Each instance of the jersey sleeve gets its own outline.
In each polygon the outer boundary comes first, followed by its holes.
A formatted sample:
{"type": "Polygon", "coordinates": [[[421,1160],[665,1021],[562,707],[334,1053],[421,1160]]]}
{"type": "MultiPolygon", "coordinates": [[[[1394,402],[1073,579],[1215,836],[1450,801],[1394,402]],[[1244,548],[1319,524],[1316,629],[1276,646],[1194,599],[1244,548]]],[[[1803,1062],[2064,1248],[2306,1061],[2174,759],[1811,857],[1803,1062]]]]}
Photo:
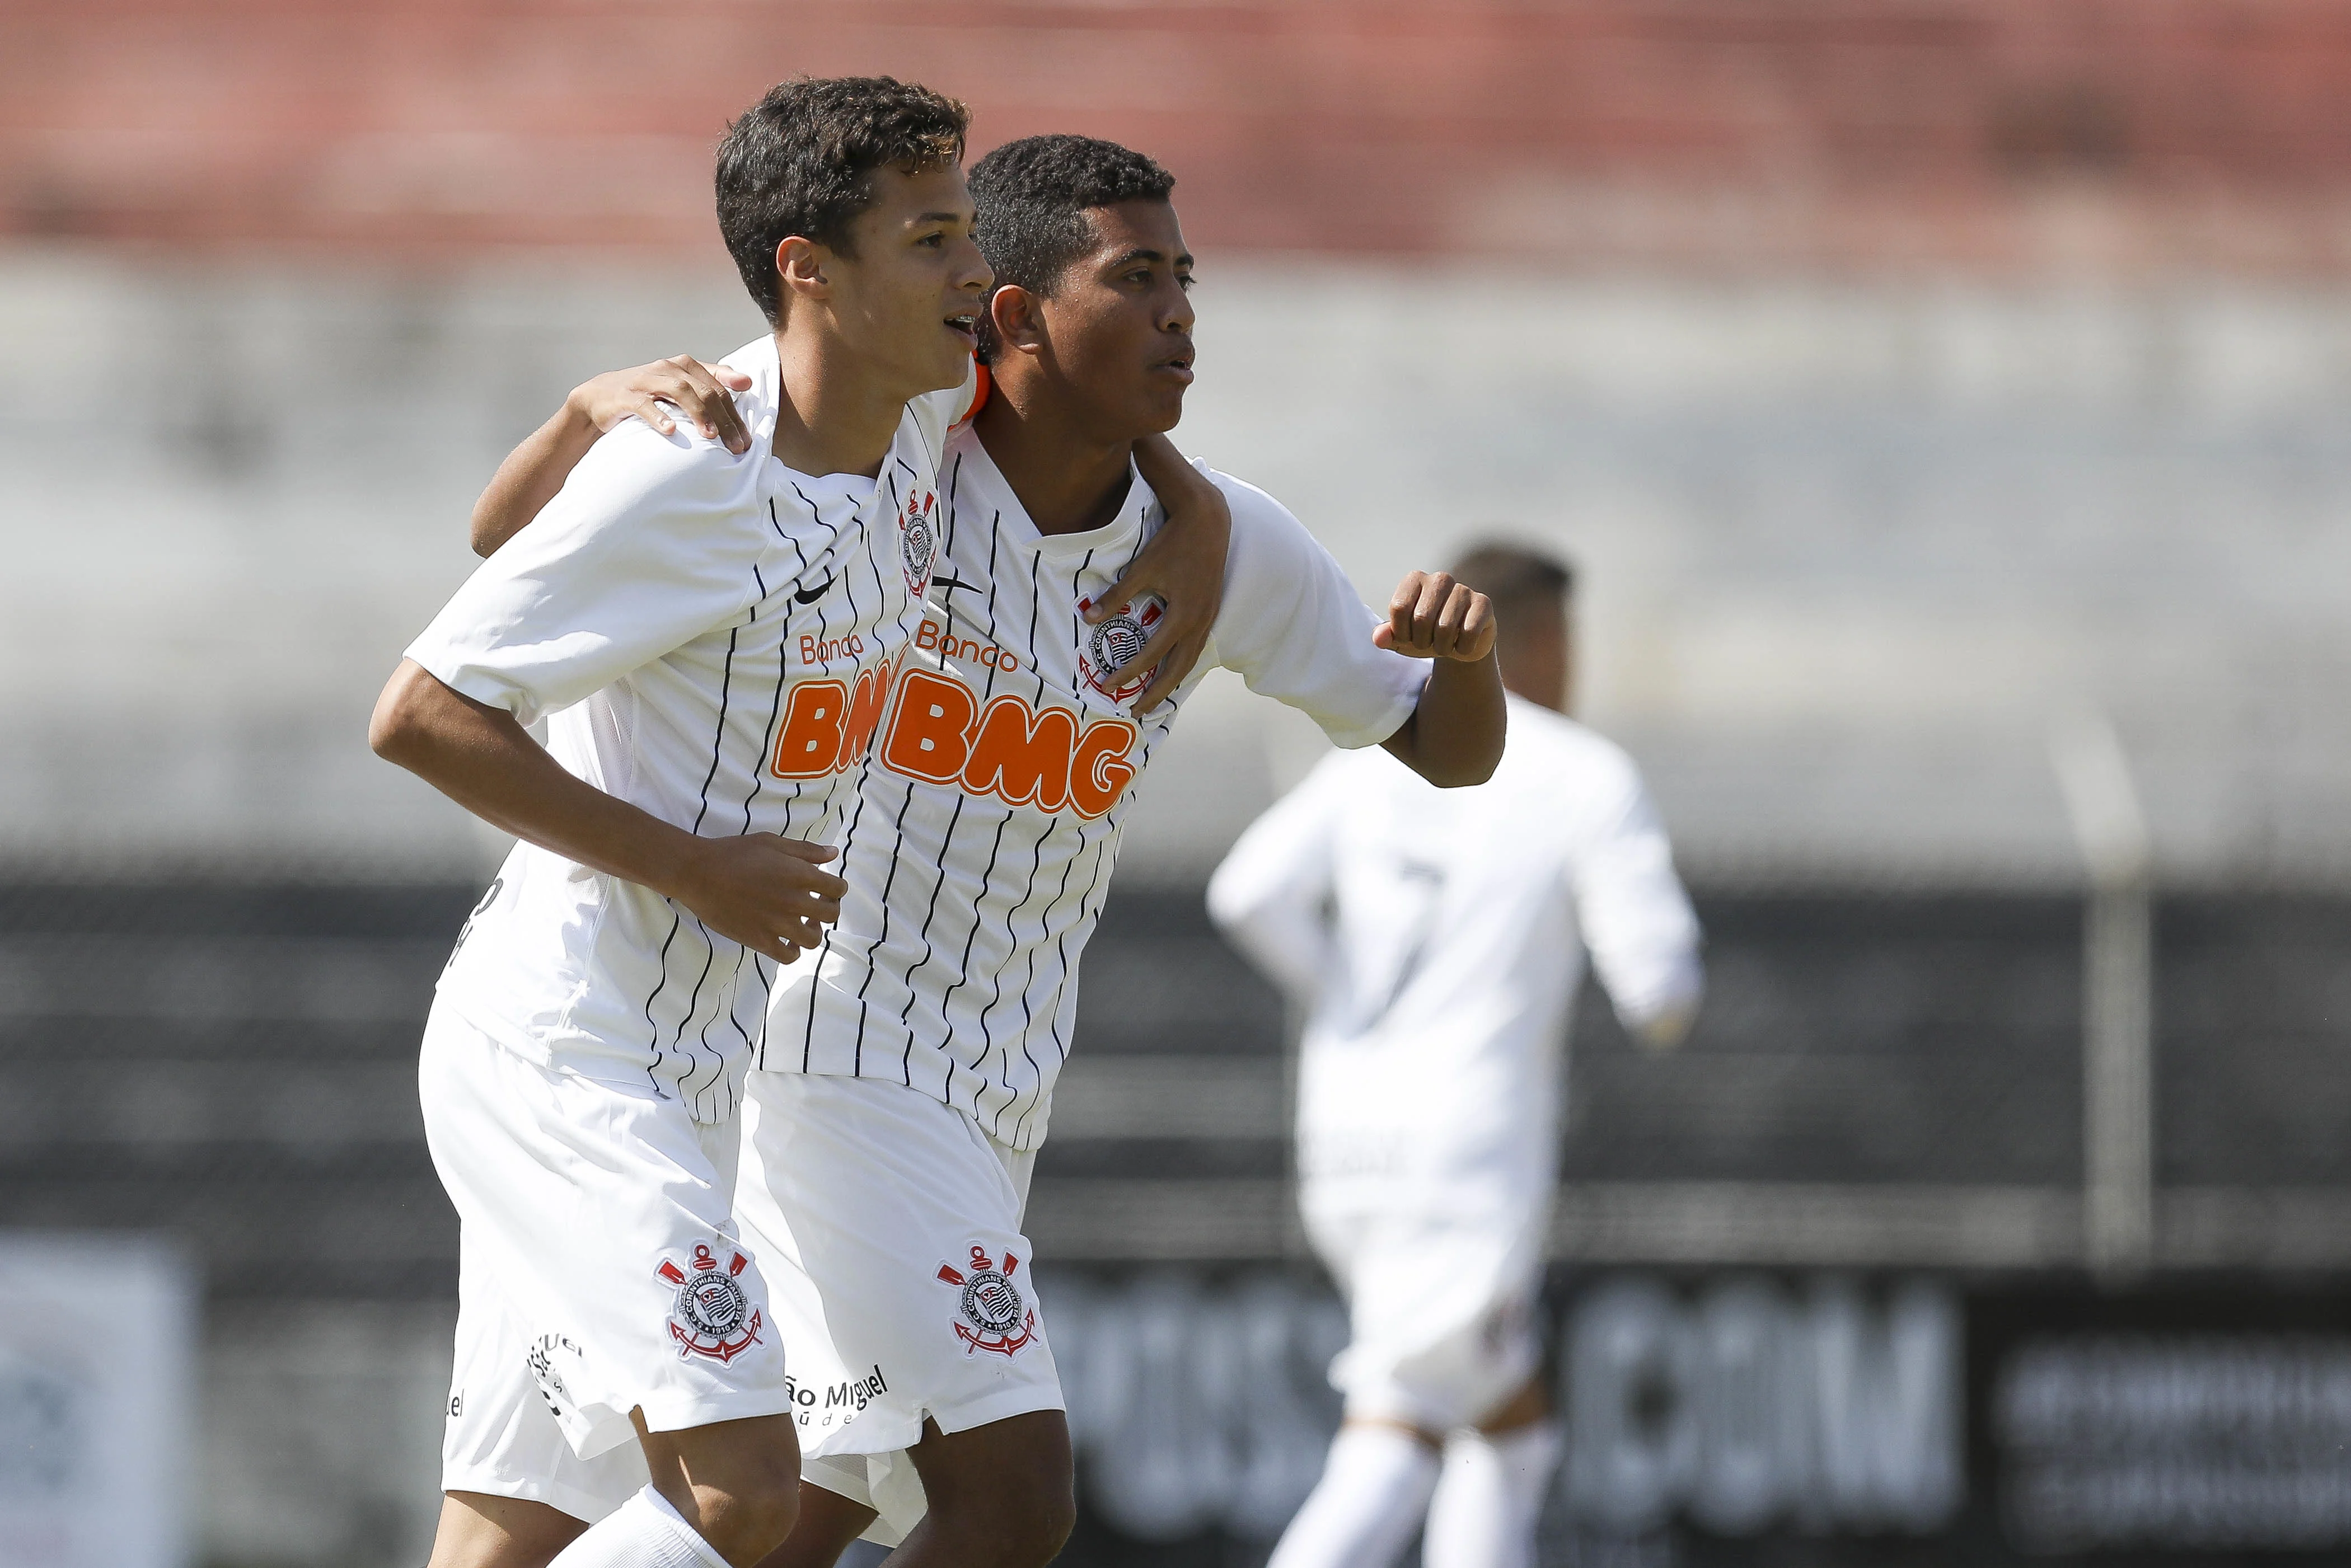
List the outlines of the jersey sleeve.
{"type": "Polygon", "coordinates": [[[1333,888],[1337,794],[1332,786],[1337,757],[1329,757],[1302,783],[1258,818],[1234,846],[1211,877],[1207,894],[1208,914],[1226,937],[1254,966],[1296,1000],[1310,1004],[1317,1000],[1324,977],[1333,972],[1333,938],[1322,912],[1333,888]]]}
{"type": "Polygon", "coordinates": [[[776,532],[766,513],[755,507],[758,456],[741,457],[684,430],[666,437],[629,420],[598,441],[543,511],[479,567],[407,650],[407,656],[458,693],[513,713],[524,724],[572,703],[747,610],[761,596],[758,567],[776,532]]]}
{"type": "Polygon", "coordinates": [[[1694,911],[1674,869],[1668,836],[1628,760],[1617,801],[1574,857],[1572,889],[1585,945],[1616,1012],[1628,1029],[1637,1031],[1668,1014],[1695,1008],[1702,992],[1701,934],[1694,911]]]}
{"type": "Polygon", "coordinates": [[[1363,603],[1337,562],[1286,508],[1253,485],[1211,472],[1232,509],[1232,526],[1222,606],[1211,639],[1210,658],[1240,674],[1250,690],[1299,710],[1316,721],[1334,745],[1350,750],[1379,742],[1393,735],[1415,711],[1432,666],[1379,648],[1371,639],[1380,618],[1363,603]]]}

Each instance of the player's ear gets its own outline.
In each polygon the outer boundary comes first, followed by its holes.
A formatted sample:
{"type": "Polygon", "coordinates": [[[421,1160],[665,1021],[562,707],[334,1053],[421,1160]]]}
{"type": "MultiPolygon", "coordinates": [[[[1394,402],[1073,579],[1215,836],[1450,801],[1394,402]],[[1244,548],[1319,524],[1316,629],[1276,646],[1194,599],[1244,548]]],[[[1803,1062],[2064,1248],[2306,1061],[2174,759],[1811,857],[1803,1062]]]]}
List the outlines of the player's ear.
{"type": "Polygon", "coordinates": [[[799,235],[786,237],[778,243],[774,259],[783,294],[809,297],[826,297],[831,286],[828,269],[832,258],[827,248],[799,235]]]}
{"type": "Polygon", "coordinates": [[[987,304],[998,343],[1012,350],[1032,355],[1041,351],[1046,340],[1035,295],[1019,286],[1007,284],[997,287],[987,304]]]}

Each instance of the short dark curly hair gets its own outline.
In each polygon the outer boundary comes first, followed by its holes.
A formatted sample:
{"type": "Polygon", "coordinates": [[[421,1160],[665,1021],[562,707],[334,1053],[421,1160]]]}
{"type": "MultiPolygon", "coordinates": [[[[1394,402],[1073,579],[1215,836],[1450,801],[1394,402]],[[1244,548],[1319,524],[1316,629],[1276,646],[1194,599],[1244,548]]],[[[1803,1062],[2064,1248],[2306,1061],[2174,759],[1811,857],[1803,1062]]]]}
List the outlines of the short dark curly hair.
{"type": "Polygon", "coordinates": [[[919,85],[883,77],[793,79],[777,86],[730,125],[718,149],[715,179],[719,227],[744,283],[772,327],[781,320],[781,292],[774,255],[782,240],[796,234],[850,255],[850,225],[872,202],[872,172],[885,166],[917,168],[961,161],[970,114],[964,104],[919,85]]]}
{"type": "Polygon", "coordinates": [[[1573,597],[1575,572],[1572,562],[1548,552],[1512,541],[1492,540],[1475,544],[1460,555],[1450,571],[1455,579],[1489,597],[1503,618],[1504,627],[1511,625],[1510,613],[1532,607],[1553,610],[1566,606],[1573,597]]]}
{"type": "MultiPolygon", "coordinates": [[[[1131,200],[1169,200],[1175,177],[1149,157],[1109,140],[1075,135],[1057,134],[1028,137],[1005,143],[976,161],[968,173],[977,213],[977,239],[999,286],[1008,284],[1048,295],[1093,240],[1085,211],[1131,200]]],[[[989,358],[996,345],[984,312],[981,320],[981,358],[989,358]]]]}

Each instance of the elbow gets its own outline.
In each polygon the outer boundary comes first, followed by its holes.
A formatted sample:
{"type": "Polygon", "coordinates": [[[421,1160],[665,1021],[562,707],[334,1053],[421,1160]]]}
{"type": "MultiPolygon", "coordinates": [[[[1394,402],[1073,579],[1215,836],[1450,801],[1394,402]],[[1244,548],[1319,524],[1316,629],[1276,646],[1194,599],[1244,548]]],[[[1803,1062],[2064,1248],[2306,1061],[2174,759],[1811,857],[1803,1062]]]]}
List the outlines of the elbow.
{"type": "Polygon", "coordinates": [[[381,697],[371,717],[368,731],[368,741],[371,751],[380,759],[405,766],[412,730],[392,690],[388,688],[381,697]]]}
{"type": "Polygon", "coordinates": [[[1237,934],[1249,924],[1257,909],[1257,901],[1238,888],[1220,872],[1211,877],[1204,900],[1206,910],[1213,926],[1229,940],[1237,940],[1237,934]]]}
{"type": "Polygon", "coordinates": [[[421,711],[419,681],[434,679],[420,667],[404,660],[381,694],[369,721],[368,738],[370,748],[378,758],[414,770],[425,732],[421,711]]]}
{"type": "Polygon", "coordinates": [[[1423,775],[1429,783],[1441,789],[1470,787],[1487,783],[1494,774],[1502,754],[1499,742],[1474,754],[1432,760],[1430,765],[1423,770],[1423,775]]]}
{"type": "Polygon", "coordinates": [[[1501,759],[1502,748],[1498,742],[1489,750],[1483,753],[1463,770],[1458,782],[1445,787],[1463,787],[1485,784],[1492,778],[1501,759]]]}
{"type": "Polygon", "coordinates": [[[493,518],[486,514],[486,509],[478,506],[469,521],[469,545],[478,557],[486,558],[495,553],[501,542],[500,533],[493,518]]]}

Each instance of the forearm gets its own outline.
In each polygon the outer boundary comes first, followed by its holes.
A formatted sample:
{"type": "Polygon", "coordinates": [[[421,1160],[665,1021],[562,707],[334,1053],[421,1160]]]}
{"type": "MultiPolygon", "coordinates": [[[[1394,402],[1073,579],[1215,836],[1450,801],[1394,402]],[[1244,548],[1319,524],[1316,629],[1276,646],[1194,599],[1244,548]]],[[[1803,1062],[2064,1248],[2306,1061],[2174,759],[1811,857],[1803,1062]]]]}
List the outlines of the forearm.
{"type": "Polygon", "coordinates": [[[1654,830],[1603,843],[1582,857],[1576,882],[1577,921],[1594,968],[1626,1030],[1652,1045],[1668,1046],[1686,1033],[1700,1005],[1705,983],[1701,932],[1686,894],[1671,867],[1670,850],[1661,831],[1654,830]]]}
{"type": "Polygon", "coordinates": [[[471,524],[471,545],[477,555],[486,557],[499,548],[548,504],[602,432],[572,400],[507,456],[475,505],[471,524]]]}
{"type": "Polygon", "coordinates": [[[1209,478],[1192,467],[1163,434],[1138,440],[1134,450],[1138,471],[1165,509],[1166,522],[1125,570],[1113,590],[1087,612],[1088,622],[1099,622],[1118,605],[1155,595],[1167,612],[1128,669],[1151,671],[1148,683],[1134,700],[1133,712],[1146,713],[1176,691],[1202,656],[1220,609],[1231,539],[1232,514],[1224,493],[1209,478]]]}
{"type": "MultiPolygon", "coordinates": [[[[1165,434],[1153,434],[1137,441],[1134,449],[1135,462],[1142,477],[1166,507],[1170,522],[1200,523],[1229,535],[1230,510],[1222,493],[1208,477],[1191,465],[1165,434]]],[[[1217,558],[1221,565],[1222,550],[1217,550],[1217,558]]]]}
{"type": "Polygon", "coordinates": [[[404,661],[380,700],[371,727],[371,744],[379,755],[413,772],[476,815],[501,829],[592,869],[672,895],[679,888],[683,869],[698,845],[693,836],[589,784],[565,770],[507,712],[456,693],[413,661],[404,661]]]}
{"type": "Polygon", "coordinates": [[[724,365],[708,366],[686,355],[603,374],[574,387],[558,413],[507,456],[475,505],[471,543],[478,555],[490,556],[547,506],[596,441],[623,419],[633,416],[664,437],[674,433],[681,419],[737,456],[748,452],[751,439],[731,396],[752,386],[750,377],[724,365]]]}
{"type": "Polygon", "coordinates": [[[1489,779],[1502,754],[1507,729],[1507,710],[1496,659],[1490,652],[1477,660],[1437,659],[1414,714],[1386,744],[1388,750],[1429,782],[1440,787],[1471,786],[1489,779]]]}

